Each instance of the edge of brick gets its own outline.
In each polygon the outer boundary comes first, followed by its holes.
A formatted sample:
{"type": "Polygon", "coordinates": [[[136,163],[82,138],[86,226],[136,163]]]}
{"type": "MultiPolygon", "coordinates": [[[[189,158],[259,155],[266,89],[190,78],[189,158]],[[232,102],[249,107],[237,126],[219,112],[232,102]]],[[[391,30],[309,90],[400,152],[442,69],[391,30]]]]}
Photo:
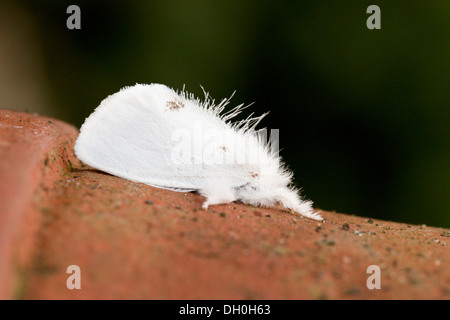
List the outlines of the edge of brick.
{"type": "Polygon", "coordinates": [[[36,213],[37,209],[34,203],[39,200],[40,195],[35,192],[44,175],[48,182],[60,176],[60,172],[54,169],[59,167],[63,170],[70,165],[68,158],[74,142],[78,134],[78,130],[74,127],[61,121],[39,115],[7,110],[0,110],[0,219],[0,299],[10,299],[20,294],[20,276],[17,274],[32,256],[34,241],[34,236],[40,225],[40,215],[36,213]]]}

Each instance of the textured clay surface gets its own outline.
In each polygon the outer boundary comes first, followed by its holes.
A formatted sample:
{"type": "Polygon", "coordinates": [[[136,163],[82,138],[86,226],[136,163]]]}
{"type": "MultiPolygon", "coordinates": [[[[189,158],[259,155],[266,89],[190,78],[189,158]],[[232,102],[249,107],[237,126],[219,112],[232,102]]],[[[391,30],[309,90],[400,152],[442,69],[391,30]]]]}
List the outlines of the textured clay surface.
{"type": "Polygon", "coordinates": [[[7,299],[450,299],[450,229],[405,224],[323,211],[326,221],[319,223],[276,208],[266,209],[235,203],[210,207],[207,211],[200,209],[204,198],[197,194],[168,191],[121,179],[85,166],[72,153],[78,130],[57,120],[0,109],[0,298],[7,299]],[[69,265],[79,265],[81,272],[81,289],[69,290],[66,285],[69,265]],[[380,266],[381,289],[369,290],[366,283],[371,274],[366,272],[370,265],[380,266]]]}

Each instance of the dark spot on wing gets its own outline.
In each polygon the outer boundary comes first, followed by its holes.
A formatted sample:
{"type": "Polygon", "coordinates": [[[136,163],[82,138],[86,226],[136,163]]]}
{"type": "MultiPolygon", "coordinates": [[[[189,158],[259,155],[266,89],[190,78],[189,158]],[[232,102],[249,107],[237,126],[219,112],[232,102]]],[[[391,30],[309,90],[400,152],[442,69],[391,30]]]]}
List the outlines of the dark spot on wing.
{"type": "Polygon", "coordinates": [[[165,102],[167,103],[166,104],[166,105],[171,111],[178,110],[184,107],[185,106],[184,103],[177,99],[173,99],[175,100],[165,102]]]}
{"type": "Polygon", "coordinates": [[[256,173],[252,171],[249,172],[249,173],[253,179],[254,178],[255,178],[259,176],[258,173],[256,173]]]}

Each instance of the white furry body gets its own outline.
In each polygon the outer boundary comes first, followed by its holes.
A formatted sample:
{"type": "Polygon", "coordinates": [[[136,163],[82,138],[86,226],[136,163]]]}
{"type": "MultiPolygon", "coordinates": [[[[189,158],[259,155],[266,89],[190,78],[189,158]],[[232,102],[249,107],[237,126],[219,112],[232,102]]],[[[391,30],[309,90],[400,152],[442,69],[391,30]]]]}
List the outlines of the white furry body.
{"type": "Polygon", "coordinates": [[[216,106],[205,92],[205,101],[201,101],[183,91],[179,93],[161,84],[139,85],[127,87],[103,100],[99,107],[88,117],[82,126],[75,147],[75,155],[85,163],[97,169],[123,178],[157,187],[180,191],[197,191],[206,197],[203,208],[213,205],[238,201],[256,206],[270,207],[279,203],[292,211],[316,220],[322,220],[321,216],[313,211],[312,202],[303,200],[299,197],[299,191],[291,186],[292,173],[284,168],[278,155],[271,151],[270,145],[257,136],[255,127],[265,115],[232,123],[228,122],[245,108],[241,104],[225,114],[223,110],[230,100],[225,99],[216,106]]]}

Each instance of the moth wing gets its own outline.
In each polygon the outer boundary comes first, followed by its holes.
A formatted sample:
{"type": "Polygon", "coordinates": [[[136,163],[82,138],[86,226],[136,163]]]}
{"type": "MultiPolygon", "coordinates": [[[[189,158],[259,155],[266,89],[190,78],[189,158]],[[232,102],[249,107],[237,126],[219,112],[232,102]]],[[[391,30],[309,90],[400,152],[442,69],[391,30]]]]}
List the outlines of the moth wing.
{"type": "Polygon", "coordinates": [[[238,186],[246,183],[243,173],[249,170],[243,166],[220,166],[204,163],[201,155],[193,147],[188,155],[184,154],[182,159],[178,158],[177,148],[190,148],[193,143],[203,143],[195,140],[195,133],[192,128],[193,123],[211,125],[215,127],[225,125],[218,122],[212,124],[207,114],[199,107],[167,87],[159,84],[139,85],[126,88],[106,98],[86,120],[82,126],[75,147],[75,153],[80,160],[92,167],[119,177],[146,184],[178,191],[186,191],[199,190],[213,177],[222,176],[232,184],[238,186]],[[180,145],[180,137],[186,139],[180,145]]]}

